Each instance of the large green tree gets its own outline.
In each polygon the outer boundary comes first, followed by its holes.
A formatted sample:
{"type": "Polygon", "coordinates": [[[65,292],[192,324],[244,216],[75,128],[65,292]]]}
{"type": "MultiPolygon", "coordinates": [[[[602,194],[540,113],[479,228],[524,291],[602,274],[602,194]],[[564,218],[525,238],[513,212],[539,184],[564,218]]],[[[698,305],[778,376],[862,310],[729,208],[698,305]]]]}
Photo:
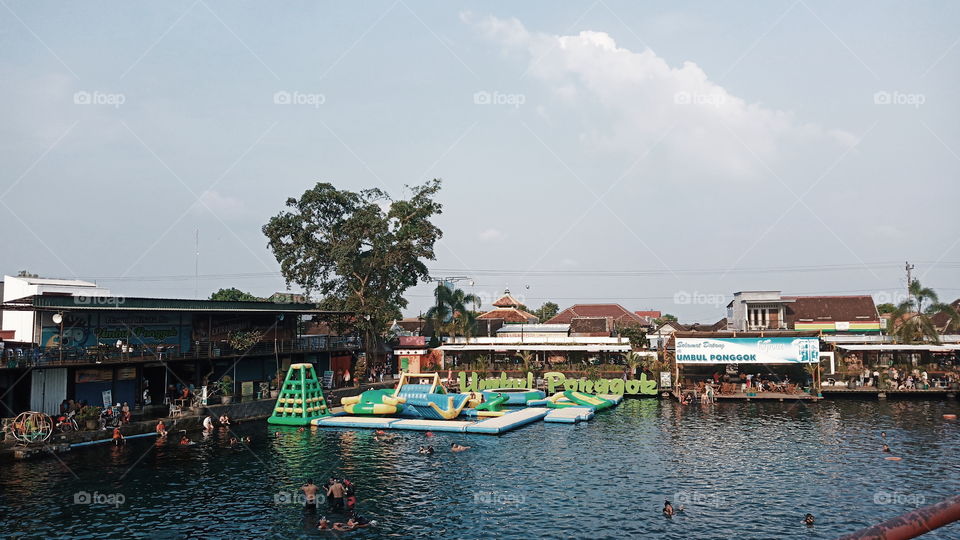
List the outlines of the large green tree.
{"type": "Polygon", "coordinates": [[[250,293],[234,288],[222,288],[210,295],[210,300],[221,301],[263,301],[262,299],[250,293]]]}
{"type": "Polygon", "coordinates": [[[932,342],[936,344],[940,344],[940,336],[932,319],[938,314],[946,314],[951,321],[957,321],[960,317],[955,308],[949,304],[940,302],[938,296],[932,289],[923,286],[915,279],[910,283],[908,299],[898,304],[896,309],[891,314],[888,324],[888,332],[900,343],[932,342]]]}
{"type": "Polygon", "coordinates": [[[437,179],[418,186],[407,186],[411,195],[405,200],[393,200],[379,188],[356,192],[338,189],[329,183],[319,183],[298,197],[286,200],[287,210],[271,218],[262,230],[288,284],[296,283],[309,295],[318,291],[324,298],[322,304],[327,308],[356,313],[352,320],[370,344],[375,337],[382,335],[399,310],[407,306],[405,291],[429,275],[424,261],[435,259],[434,244],[443,234],[431,220],[443,210],[435,198],[442,184],[437,179]]]}

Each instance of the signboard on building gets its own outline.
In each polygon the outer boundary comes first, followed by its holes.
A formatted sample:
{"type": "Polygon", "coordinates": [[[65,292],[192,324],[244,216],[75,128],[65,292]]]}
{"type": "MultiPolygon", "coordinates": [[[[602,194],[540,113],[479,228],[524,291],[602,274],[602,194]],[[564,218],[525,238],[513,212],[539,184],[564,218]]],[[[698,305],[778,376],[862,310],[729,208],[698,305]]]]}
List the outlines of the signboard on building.
{"type": "Polygon", "coordinates": [[[760,338],[676,338],[676,361],[680,364],[770,364],[815,363],[819,361],[819,339],[815,337],[764,337],[760,338]]]}

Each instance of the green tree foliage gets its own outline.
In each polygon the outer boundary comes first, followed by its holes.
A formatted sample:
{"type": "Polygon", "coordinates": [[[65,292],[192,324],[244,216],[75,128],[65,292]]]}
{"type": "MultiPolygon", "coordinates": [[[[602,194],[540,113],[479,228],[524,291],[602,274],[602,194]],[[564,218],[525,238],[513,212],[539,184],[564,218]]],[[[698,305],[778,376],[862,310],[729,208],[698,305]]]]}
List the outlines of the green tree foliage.
{"type": "Polygon", "coordinates": [[[654,324],[658,326],[667,322],[675,322],[678,320],[677,317],[671,314],[663,314],[662,316],[654,320],[654,324]]]}
{"type": "Polygon", "coordinates": [[[960,319],[960,315],[953,306],[940,302],[938,296],[932,289],[924,287],[915,279],[910,283],[909,290],[910,295],[908,299],[900,303],[892,313],[888,323],[888,331],[898,342],[906,344],[924,342],[940,343],[940,337],[932,318],[938,314],[944,313],[954,323],[960,319]]]}
{"type": "Polygon", "coordinates": [[[883,314],[892,313],[896,310],[896,305],[889,303],[884,303],[882,304],[878,304],[876,307],[879,314],[883,314]]]}
{"type": "Polygon", "coordinates": [[[323,303],[326,308],[357,313],[354,321],[369,338],[382,335],[390,322],[407,303],[403,296],[407,289],[428,277],[425,261],[435,259],[434,245],[443,233],[430,220],[441,212],[441,204],[433,200],[442,185],[437,179],[418,186],[408,186],[410,197],[404,200],[392,200],[380,189],[370,189],[359,192],[338,189],[328,183],[319,183],[296,198],[286,200],[287,210],[273,217],[262,229],[277,260],[288,286],[292,283],[299,285],[307,295],[318,291],[324,298],[323,303]]]}
{"type": "Polygon", "coordinates": [[[631,325],[620,328],[619,331],[620,336],[628,338],[633,349],[649,348],[649,342],[645,330],[639,326],[635,325],[631,325]]]}
{"type": "Polygon", "coordinates": [[[444,333],[451,335],[460,335],[467,336],[472,333],[473,328],[476,318],[476,313],[472,308],[477,306],[481,300],[475,295],[467,293],[458,288],[453,289],[444,284],[440,284],[434,292],[436,303],[425,314],[426,318],[432,320],[437,335],[444,333]]]}
{"type": "Polygon", "coordinates": [[[222,288],[210,295],[210,300],[219,301],[262,301],[262,299],[251,294],[240,290],[236,288],[232,288],[226,289],[222,288]]]}
{"type": "Polygon", "coordinates": [[[555,316],[559,313],[559,307],[556,303],[548,301],[543,304],[539,309],[531,312],[533,314],[537,316],[541,323],[544,323],[555,316]]]}

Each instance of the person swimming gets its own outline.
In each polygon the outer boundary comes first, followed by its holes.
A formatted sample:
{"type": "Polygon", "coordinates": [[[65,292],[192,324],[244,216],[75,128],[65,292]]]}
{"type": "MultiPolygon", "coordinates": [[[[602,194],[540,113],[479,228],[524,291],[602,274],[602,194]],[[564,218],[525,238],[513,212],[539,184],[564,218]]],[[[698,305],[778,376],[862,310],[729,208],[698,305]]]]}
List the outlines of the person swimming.
{"type": "Polygon", "coordinates": [[[418,449],[418,454],[426,454],[428,453],[427,450],[424,446],[420,446],[418,449]]]}
{"type": "Polygon", "coordinates": [[[326,530],[330,529],[330,524],[326,517],[327,516],[322,516],[317,525],[317,529],[322,530],[326,530]]]}
{"type": "Polygon", "coordinates": [[[457,443],[451,443],[451,447],[450,447],[452,452],[460,452],[468,450],[472,447],[468,446],[461,445],[457,443]]]}
{"type": "Polygon", "coordinates": [[[667,518],[672,518],[675,513],[675,511],[672,505],[669,500],[665,500],[662,512],[667,518]]]}
{"type": "Polygon", "coordinates": [[[883,452],[887,453],[891,453],[891,449],[890,448],[887,444],[883,444],[881,450],[883,452]]]}
{"type": "Polygon", "coordinates": [[[804,522],[808,527],[813,526],[815,522],[815,518],[814,517],[811,513],[807,513],[804,518],[804,522]]]}
{"type": "Polygon", "coordinates": [[[241,440],[244,444],[248,444],[252,443],[252,437],[248,435],[242,437],[241,440]]]}
{"type": "Polygon", "coordinates": [[[429,446],[428,445],[426,454],[430,455],[434,454],[434,450],[433,446],[429,446]]]}
{"type": "Polygon", "coordinates": [[[195,444],[185,435],[183,435],[178,443],[182,446],[187,446],[195,444]]]}

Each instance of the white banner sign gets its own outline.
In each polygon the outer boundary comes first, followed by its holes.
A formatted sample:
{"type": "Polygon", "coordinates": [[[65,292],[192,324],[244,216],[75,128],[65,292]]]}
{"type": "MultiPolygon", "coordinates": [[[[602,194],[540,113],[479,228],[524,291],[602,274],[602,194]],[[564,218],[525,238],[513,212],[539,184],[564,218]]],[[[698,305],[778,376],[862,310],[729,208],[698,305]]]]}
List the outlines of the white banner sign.
{"type": "Polygon", "coordinates": [[[772,338],[676,338],[676,361],[680,364],[770,364],[815,363],[819,361],[819,338],[770,337],[772,338]]]}

